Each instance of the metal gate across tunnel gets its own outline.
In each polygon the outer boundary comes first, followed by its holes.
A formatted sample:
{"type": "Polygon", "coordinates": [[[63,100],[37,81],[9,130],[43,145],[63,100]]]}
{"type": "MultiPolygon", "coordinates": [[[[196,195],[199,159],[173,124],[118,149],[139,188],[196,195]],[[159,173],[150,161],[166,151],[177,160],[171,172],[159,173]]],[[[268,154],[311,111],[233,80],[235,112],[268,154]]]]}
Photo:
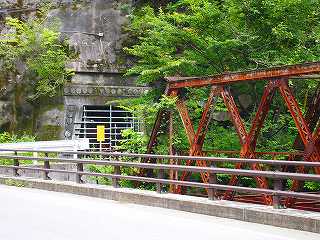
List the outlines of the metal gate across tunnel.
{"type": "Polygon", "coordinates": [[[75,123],[74,127],[75,137],[78,138],[85,138],[89,139],[90,145],[90,150],[96,150],[111,151],[115,150],[117,145],[122,138],[121,132],[126,129],[131,129],[135,131],[140,131],[140,123],[139,119],[131,114],[130,112],[118,107],[110,105],[84,105],[82,111],[82,116],[81,121],[75,123]],[[97,126],[102,124],[105,128],[105,141],[102,142],[100,148],[100,142],[97,141],[97,126]]]}

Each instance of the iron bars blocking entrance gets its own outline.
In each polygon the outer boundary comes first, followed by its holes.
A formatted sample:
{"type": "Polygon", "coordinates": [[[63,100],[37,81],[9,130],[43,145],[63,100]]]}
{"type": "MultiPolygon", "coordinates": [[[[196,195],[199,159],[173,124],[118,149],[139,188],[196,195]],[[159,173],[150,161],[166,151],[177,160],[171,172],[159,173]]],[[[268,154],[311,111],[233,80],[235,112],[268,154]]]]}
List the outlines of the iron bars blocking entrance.
{"type": "Polygon", "coordinates": [[[113,151],[118,144],[122,137],[121,132],[126,129],[132,129],[138,132],[140,131],[140,122],[138,118],[134,116],[129,112],[117,107],[111,105],[105,106],[101,106],[89,105],[87,106],[83,106],[82,117],[81,121],[75,122],[75,126],[74,130],[76,138],[85,138],[89,139],[90,145],[90,149],[94,151],[113,151]],[[97,141],[97,126],[105,126],[105,137],[104,141],[97,141]]]}

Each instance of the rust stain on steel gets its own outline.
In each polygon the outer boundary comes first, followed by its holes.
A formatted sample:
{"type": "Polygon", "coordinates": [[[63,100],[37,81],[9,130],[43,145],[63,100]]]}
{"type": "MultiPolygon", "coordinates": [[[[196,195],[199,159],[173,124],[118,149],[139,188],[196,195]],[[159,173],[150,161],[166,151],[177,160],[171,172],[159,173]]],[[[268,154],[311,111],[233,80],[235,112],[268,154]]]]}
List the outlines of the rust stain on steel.
{"type": "MultiPolygon", "coordinates": [[[[246,158],[255,158],[256,156],[255,149],[256,151],[256,143],[257,139],[266,117],[269,111],[272,100],[276,90],[278,86],[277,82],[273,81],[269,81],[269,82],[266,86],[263,94],[256,114],[251,126],[249,133],[246,138],[245,143],[241,149],[241,157],[246,158]]],[[[266,179],[258,177],[256,180],[260,188],[268,188],[268,183],[266,179]]],[[[269,196],[264,196],[264,200],[267,205],[272,205],[272,198],[269,196]]],[[[251,168],[255,170],[261,170],[260,164],[252,164],[251,168]]]]}
{"type": "MultiPolygon", "coordinates": [[[[242,158],[255,158],[255,150],[256,140],[261,129],[264,121],[269,109],[275,90],[278,85],[273,81],[268,83],[265,90],[260,104],[251,128],[248,134],[246,130],[243,122],[241,118],[237,107],[231,94],[229,90],[224,87],[221,93],[237,132],[240,140],[240,144],[242,145],[240,154],[242,158]]],[[[268,184],[266,179],[262,177],[256,177],[255,179],[258,184],[259,188],[268,188],[268,184]]],[[[229,185],[236,185],[238,181],[238,176],[233,175],[229,181],[229,185]]],[[[227,191],[224,196],[225,199],[232,199],[233,195],[232,191],[227,191]]],[[[264,196],[264,200],[266,204],[270,205],[272,204],[272,200],[270,196],[264,196]]],[[[261,170],[261,167],[257,164],[252,164],[251,167],[254,170],[261,170]]],[[[243,167],[243,163],[237,163],[235,168],[239,169],[243,167]]]]}
{"type": "MultiPolygon", "coordinates": [[[[167,78],[167,85],[166,94],[171,95],[178,96],[178,100],[176,104],[186,132],[190,146],[189,153],[190,158],[186,159],[186,165],[189,166],[194,163],[191,156],[203,156],[202,146],[208,127],[213,109],[212,104],[214,97],[219,95],[222,97],[230,115],[241,144],[241,149],[240,154],[241,158],[255,158],[263,153],[256,152],[256,141],[269,111],[273,96],[278,89],[294,121],[304,147],[304,160],[310,162],[320,162],[320,122],[312,135],[312,131],[316,125],[317,115],[319,115],[319,110],[320,98],[314,98],[311,113],[304,117],[300,108],[291,90],[288,85],[288,78],[297,76],[320,73],[320,62],[310,63],[284,66],[254,71],[227,73],[214,76],[204,77],[177,77],[167,78]],[[238,108],[229,89],[228,85],[234,83],[244,81],[255,81],[257,80],[269,80],[263,94],[255,117],[251,124],[250,130],[248,133],[240,116],[238,108]],[[186,87],[202,87],[211,85],[211,92],[207,102],[204,107],[201,119],[196,133],[185,102],[179,97],[180,93],[179,89],[186,87]],[[313,127],[308,123],[310,115],[314,116],[313,127]]],[[[266,177],[262,175],[253,176],[256,180],[260,189],[269,189],[266,177]]],[[[273,201],[272,197],[265,192],[260,198],[266,204],[271,205],[273,201]]],[[[261,172],[262,168],[259,163],[253,162],[248,162],[252,170],[261,172]]],[[[231,199],[234,197],[234,191],[230,187],[224,194],[224,198],[231,199]]],[[[236,185],[238,181],[236,174],[230,173],[231,179],[228,186],[236,185]]],[[[201,172],[202,182],[208,183],[210,175],[207,172],[201,172]]],[[[197,166],[206,167],[207,163],[206,160],[199,159],[195,162],[197,166]]],[[[156,142],[157,133],[161,129],[155,127],[155,132],[152,134],[153,146],[156,142]]],[[[295,170],[300,173],[305,173],[307,169],[304,165],[300,165],[295,170]]],[[[297,191],[300,183],[298,179],[294,181],[292,190],[297,191]]],[[[184,169],[180,179],[184,180],[189,173],[188,169],[184,169]]],[[[245,165],[242,161],[235,164],[235,169],[241,169],[245,165]]],[[[181,193],[181,184],[176,184],[174,192],[181,193]]],[[[315,170],[315,174],[320,174],[320,167],[312,166],[315,170]]],[[[294,204],[291,198],[285,199],[286,204],[294,204]]],[[[293,154],[288,152],[289,160],[294,160],[293,154]]],[[[275,158],[278,153],[269,153],[275,158]]],[[[164,116],[159,116],[159,118],[164,118],[164,116]]]]}
{"type": "MultiPolygon", "coordinates": [[[[212,117],[212,111],[213,113],[216,97],[220,92],[220,87],[215,87],[214,85],[211,89],[209,97],[204,107],[204,110],[196,133],[191,148],[190,146],[189,156],[203,156],[202,148],[208,128],[210,122],[212,117]]],[[[207,173],[201,173],[202,181],[208,184],[209,180],[209,174],[207,173]]],[[[196,165],[206,167],[206,161],[196,161],[196,165]]],[[[182,174],[180,179],[183,181],[189,174],[189,172],[184,171],[182,174]]],[[[180,194],[182,190],[180,185],[178,187],[175,192],[180,194]]],[[[187,159],[186,164],[187,166],[191,165],[192,161],[187,159]]]]}
{"type": "MultiPolygon", "coordinates": [[[[210,122],[212,118],[212,114],[214,110],[216,98],[219,94],[221,90],[220,87],[217,87],[213,86],[210,93],[209,97],[204,107],[204,111],[203,111],[201,119],[199,123],[199,127],[198,127],[193,146],[195,148],[202,150],[202,148],[205,138],[208,128],[210,122]]],[[[191,151],[189,155],[193,156],[192,152],[194,152],[195,151],[191,151]]]]}
{"type": "Polygon", "coordinates": [[[292,116],[298,130],[300,136],[305,146],[310,145],[308,144],[313,144],[313,139],[312,134],[304,118],[296,100],[291,90],[288,85],[287,81],[283,80],[280,80],[280,92],[292,116]]]}
{"type": "Polygon", "coordinates": [[[314,134],[314,138],[318,149],[320,152],[320,122],[314,134]]]}
{"type": "MultiPolygon", "coordinates": [[[[316,140],[313,135],[309,128],[309,127],[304,118],[297,102],[292,93],[291,90],[288,85],[287,81],[281,80],[280,85],[280,90],[281,94],[284,99],[289,110],[293,118],[297,128],[300,136],[305,147],[305,158],[307,158],[307,161],[319,161],[320,157],[320,150],[316,145],[316,140]]],[[[315,168],[316,173],[320,175],[320,168],[315,168]]]]}
{"type": "Polygon", "coordinates": [[[189,115],[187,107],[182,99],[178,99],[176,103],[176,106],[182,120],[190,146],[192,145],[195,137],[195,133],[191,119],[189,115]]]}
{"type": "MultiPolygon", "coordinates": [[[[156,143],[156,141],[161,125],[162,121],[168,114],[169,113],[165,110],[163,109],[160,109],[157,114],[155,122],[153,126],[151,134],[147,147],[147,154],[151,153],[153,148],[156,143]]],[[[177,96],[177,90],[174,90],[172,91],[167,87],[165,91],[165,95],[176,96],[177,96]]]]}
{"type": "Polygon", "coordinates": [[[276,89],[278,86],[276,82],[272,81],[270,81],[266,86],[259,105],[257,112],[253,121],[251,125],[251,128],[249,133],[246,139],[246,144],[250,149],[254,150],[256,146],[257,139],[263,125],[266,117],[270,109],[270,106],[275,93],[276,89]]]}
{"type": "Polygon", "coordinates": [[[283,66],[260,70],[239,72],[227,73],[212,76],[202,77],[167,77],[166,79],[168,82],[171,89],[177,88],[192,87],[201,87],[209,85],[217,85],[221,84],[223,85],[243,81],[250,81],[263,80],[275,78],[287,78],[293,76],[306,75],[311,74],[320,73],[320,62],[312,62],[314,63],[309,63],[283,66]]]}
{"type": "MultiPolygon", "coordinates": [[[[285,101],[288,108],[293,118],[299,133],[301,139],[305,147],[305,152],[304,157],[306,161],[320,161],[320,150],[316,143],[317,141],[315,137],[312,133],[309,125],[303,116],[299,106],[288,85],[287,81],[281,79],[279,88],[282,96],[285,101]]],[[[298,191],[298,190],[302,184],[299,180],[294,180],[291,189],[293,191],[298,191]]],[[[286,198],[285,204],[288,208],[295,204],[295,200],[292,198],[286,198]]],[[[306,172],[305,166],[300,166],[296,168],[296,172],[302,173],[306,172]]],[[[316,174],[320,174],[320,168],[314,167],[316,174]]],[[[294,156],[290,156],[289,160],[294,160],[294,156]]]]}
{"type": "MultiPolygon", "coordinates": [[[[303,156],[303,152],[302,151],[288,152],[290,151],[284,152],[275,152],[269,151],[271,152],[256,152],[254,153],[258,156],[267,155],[277,156],[281,155],[285,156],[294,155],[299,156],[303,156]]],[[[240,154],[240,151],[236,150],[205,150],[202,152],[206,153],[225,154],[236,155],[240,154]]]]}
{"type": "MultiPolygon", "coordinates": [[[[239,138],[240,144],[242,147],[245,143],[245,140],[247,136],[247,132],[239,113],[239,112],[233,97],[230,91],[224,86],[221,90],[221,95],[228,110],[229,114],[239,138]]],[[[234,196],[234,192],[230,190],[226,191],[223,197],[225,199],[231,200],[234,196]]],[[[230,180],[228,184],[233,186],[237,184],[238,182],[238,176],[232,175],[230,180]]],[[[243,167],[243,163],[236,163],[235,168],[239,169],[243,167]]]]}
{"type": "Polygon", "coordinates": [[[156,120],[153,127],[152,131],[147,148],[147,154],[150,154],[152,152],[152,148],[153,148],[156,142],[157,135],[158,135],[162,120],[163,120],[164,116],[165,114],[166,116],[166,111],[164,110],[159,110],[157,114],[156,120]]]}
{"type": "MultiPolygon", "coordinates": [[[[173,113],[171,110],[169,113],[169,125],[168,134],[169,140],[168,138],[169,155],[174,155],[173,140],[174,131],[173,126],[173,113]]],[[[178,172],[174,170],[170,170],[169,172],[169,176],[170,180],[178,180],[178,172]]],[[[173,193],[174,192],[175,192],[177,186],[172,184],[170,184],[169,187],[169,192],[173,193]]],[[[177,160],[171,159],[169,161],[170,165],[177,165],[177,160]]]]}
{"type": "Polygon", "coordinates": [[[240,140],[240,144],[243,145],[247,136],[247,132],[243,122],[241,118],[237,107],[233,97],[230,91],[225,87],[223,87],[221,91],[221,95],[228,110],[230,116],[240,140]]]}

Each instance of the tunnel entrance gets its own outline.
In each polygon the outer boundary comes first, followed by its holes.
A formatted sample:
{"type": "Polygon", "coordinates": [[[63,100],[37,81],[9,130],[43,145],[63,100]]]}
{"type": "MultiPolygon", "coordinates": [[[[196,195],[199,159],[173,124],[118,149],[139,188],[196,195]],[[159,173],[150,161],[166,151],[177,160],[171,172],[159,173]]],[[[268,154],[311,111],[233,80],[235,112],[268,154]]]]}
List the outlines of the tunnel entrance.
{"type": "Polygon", "coordinates": [[[90,143],[90,150],[99,151],[100,149],[100,144],[97,140],[97,125],[105,125],[105,141],[101,145],[101,151],[114,151],[122,138],[121,131],[125,129],[132,129],[135,131],[140,131],[140,121],[129,112],[117,107],[110,105],[84,105],[82,111],[82,116],[81,121],[75,123],[75,138],[88,138],[90,143]]]}

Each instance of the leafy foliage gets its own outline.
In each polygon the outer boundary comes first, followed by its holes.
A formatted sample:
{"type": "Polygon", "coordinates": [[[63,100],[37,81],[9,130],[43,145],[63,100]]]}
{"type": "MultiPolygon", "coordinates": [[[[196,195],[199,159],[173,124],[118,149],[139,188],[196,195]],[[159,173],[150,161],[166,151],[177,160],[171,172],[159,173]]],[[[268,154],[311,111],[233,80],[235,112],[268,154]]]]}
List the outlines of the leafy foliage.
{"type": "MultiPolygon", "coordinates": [[[[2,132],[4,133],[0,133],[0,143],[9,143],[26,142],[31,142],[35,141],[35,137],[30,135],[24,134],[20,136],[8,133],[9,132],[2,132]]],[[[2,159],[0,157],[0,165],[12,165],[12,160],[2,159]]],[[[22,161],[23,164],[31,163],[31,161],[22,161]]],[[[31,154],[27,154],[25,155],[29,155],[31,154]]]]}
{"type": "Polygon", "coordinates": [[[24,134],[22,136],[14,135],[11,134],[7,132],[2,132],[4,133],[0,133],[0,143],[8,143],[25,142],[31,142],[35,141],[35,137],[33,136],[28,135],[24,134]]]}
{"type": "MultiPolygon", "coordinates": [[[[126,51],[137,58],[136,65],[129,69],[128,74],[138,74],[138,80],[142,83],[156,83],[157,89],[151,94],[136,101],[132,108],[141,110],[147,118],[146,125],[152,124],[156,110],[155,105],[160,97],[158,83],[163,77],[174,75],[188,76],[217,74],[223,72],[263,68],[275,65],[292,64],[308,61],[320,61],[320,16],[319,11],[320,1],[292,0],[283,1],[277,0],[266,1],[254,0],[237,1],[233,0],[220,1],[214,0],[179,0],[170,2],[166,7],[155,9],[147,5],[140,9],[136,9],[131,16],[131,23],[128,29],[135,41],[126,51]]],[[[276,95],[267,119],[258,142],[258,149],[263,151],[272,150],[286,151],[292,149],[292,144],[297,134],[294,123],[280,97],[276,95]]],[[[234,130],[230,121],[222,123],[217,123],[210,127],[204,148],[213,146],[219,149],[238,149],[240,145],[233,134],[234,130]]],[[[208,88],[188,89],[184,94],[191,118],[195,124],[199,121],[204,103],[208,95],[208,88]]],[[[302,109],[306,109],[306,101],[316,86],[316,81],[300,81],[293,84],[293,90],[302,109]]],[[[245,84],[232,86],[235,95],[253,93],[258,103],[263,90],[264,83],[245,84]]],[[[189,148],[181,124],[176,124],[176,147],[182,151],[189,148]]],[[[248,111],[241,113],[248,128],[257,108],[257,104],[248,111]]],[[[216,104],[216,111],[227,111],[221,99],[216,104]]],[[[159,143],[168,144],[160,139],[159,143]]],[[[179,121],[179,117],[175,115],[175,120],[179,121]]]]}
{"type": "Polygon", "coordinates": [[[118,148],[118,150],[126,150],[126,152],[139,153],[145,153],[146,151],[146,144],[147,138],[141,133],[136,132],[131,129],[126,129],[122,131],[122,141],[121,139],[118,148]]]}
{"type": "Polygon", "coordinates": [[[127,48],[127,52],[137,57],[138,64],[129,70],[129,74],[139,74],[140,82],[153,82],[165,76],[172,75],[206,75],[230,71],[250,69],[282,64],[290,64],[307,61],[315,61],[320,59],[319,54],[320,26],[319,1],[297,0],[272,0],[268,1],[252,0],[239,1],[235,0],[218,1],[214,0],[180,0],[158,11],[148,6],[136,11],[132,18],[132,23],[129,30],[137,38],[137,42],[132,47],[127,48]]]}
{"type": "Polygon", "coordinates": [[[320,183],[318,182],[311,181],[307,181],[306,183],[305,181],[304,187],[308,190],[315,192],[319,191],[320,189],[320,183]]]}
{"type": "Polygon", "coordinates": [[[53,21],[46,23],[46,11],[40,11],[38,16],[24,21],[10,17],[6,19],[5,26],[8,32],[1,37],[0,42],[0,63],[2,74],[7,75],[8,78],[14,78],[17,84],[22,84],[31,92],[33,100],[43,95],[52,96],[56,94],[59,89],[72,74],[70,70],[66,69],[66,64],[69,58],[70,54],[68,50],[66,42],[61,42],[57,23],[53,21]]]}
{"type": "MultiPolygon", "coordinates": [[[[128,30],[134,40],[131,46],[124,49],[127,53],[135,57],[137,63],[126,73],[137,75],[140,83],[154,84],[155,88],[151,93],[132,102],[130,108],[137,112],[146,119],[147,134],[150,132],[157,108],[154,107],[161,97],[161,90],[159,82],[166,76],[185,76],[210,75],[230,71],[253,70],[277,65],[292,64],[320,60],[320,15],[319,11],[320,1],[296,0],[247,0],[243,1],[231,0],[176,0],[161,8],[156,8],[146,5],[142,8],[134,10],[131,16],[131,23],[128,30]]],[[[276,94],[269,113],[257,143],[257,151],[290,151],[297,134],[295,124],[282,101],[280,96],[276,94]]],[[[210,126],[205,140],[204,149],[240,150],[240,146],[237,136],[230,120],[214,121],[210,126]]],[[[248,130],[257,107],[265,83],[244,84],[233,85],[231,89],[234,95],[249,94],[254,98],[254,102],[250,109],[241,109],[239,102],[235,99],[240,108],[242,117],[248,130]]],[[[209,89],[186,89],[183,95],[196,130],[209,89]]],[[[302,110],[306,111],[307,101],[317,86],[317,81],[297,81],[291,86],[302,110]]],[[[174,147],[178,153],[187,153],[189,146],[178,112],[174,111],[174,147]]],[[[166,133],[162,132],[158,138],[157,146],[154,150],[158,153],[167,153],[168,142],[166,133]]],[[[227,111],[221,98],[216,104],[215,110],[221,112],[227,111]]],[[[255,186],[251,178],[241,178],[240,183],[246,186],[255,186]]],[[[318,189],[314,182],[304,184],[307,190],[318,189]]],[[[230,176],[226,175],[219,175],[218,181],[226,183],[230,176]]],[[[140,150],[144,151],[146,145],[142,144],[140,150]]],[[[200,175],[193,175],[194,179],[200,175]]]]}

